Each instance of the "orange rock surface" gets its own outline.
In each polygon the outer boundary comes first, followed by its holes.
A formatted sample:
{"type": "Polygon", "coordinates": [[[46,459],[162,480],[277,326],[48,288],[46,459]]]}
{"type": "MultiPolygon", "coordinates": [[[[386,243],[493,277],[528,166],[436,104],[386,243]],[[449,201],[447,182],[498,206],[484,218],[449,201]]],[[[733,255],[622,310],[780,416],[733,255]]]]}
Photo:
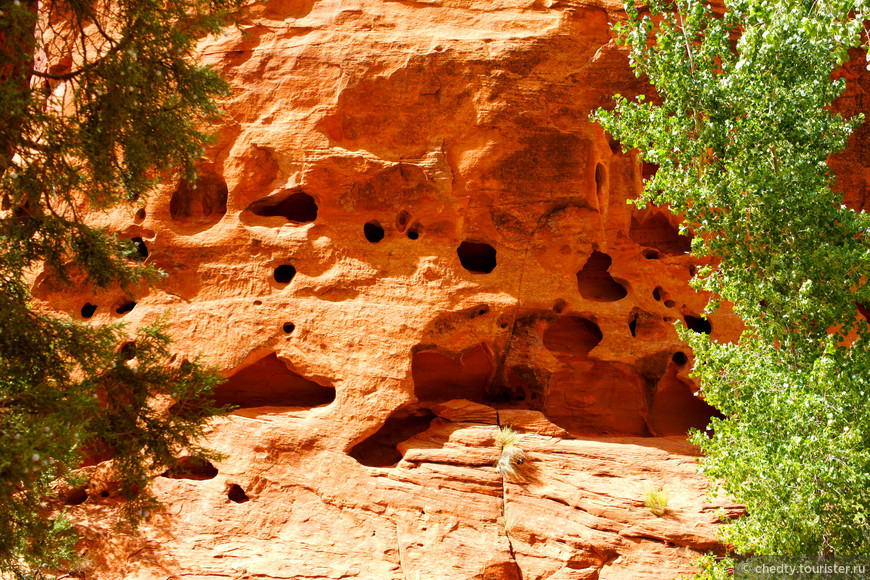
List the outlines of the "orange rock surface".
{"type": "Polygon", "coordinates": [[[726,310],[704,319],[705,298],[688,288],[694,265],[674,217],[661,208],[636,209],[625,201],[636,196],[648,171],[587,118],[615,94],[643,91],[608,31],[622,5],[608,0],[273,0],[249,5],[239,28],[202,41],[202,55],[233,84],[225,120],[195,184],[169,183],[141,207],[93,216],[102,224],[138,241],[142,256],[167,274],[159,284],[138,294],[72,292],[37,277],[33,294],[53,308],[100,323],[127,321],[132,329],[168,314],[178,362],[202,353],[229,378],[214,396],[240,408],[214,423],[207,443],[227,457],[211,466],[184,462],[154,484],[166,511],[152,515],[137,537],[114,530],[115,498],[98,477],[71,499],[70,512],[83,527],[90,579],[228,579],[668,579],[691,571],[692,558],[715,547],[716,507],[704,500],[705,480],[695,473],[695,450],[684,441],[687,428],[704,426],[714,411],[699,399],[688,373],[692,356],[673,328],[675,320],[724,340],[734,339],[740,324],[726,310]],[[527,456],[519,478],[504,478],[496,471],[498,427],[514,425],[527,456]],[[663,487],[670,493],[667,513],[657,518],[644,504],[644,491],[663,487]]]}

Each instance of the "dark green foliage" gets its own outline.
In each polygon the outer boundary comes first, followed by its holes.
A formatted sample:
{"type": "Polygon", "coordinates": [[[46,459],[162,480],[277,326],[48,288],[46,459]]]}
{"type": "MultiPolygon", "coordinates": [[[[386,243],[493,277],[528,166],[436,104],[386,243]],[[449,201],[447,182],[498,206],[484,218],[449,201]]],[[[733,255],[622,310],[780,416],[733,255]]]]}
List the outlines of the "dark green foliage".
{"type": "Polygon", "coordinates": [[[748,515],[722,527],[723,537],[741,553],[777,554],[870,553],[870,356],[868,323],[858,315],[856,304],[870,302],[870,239],[870,215],[844,207],[825,160],[840,149],[862,117],[848,120],[832,112],[830,104],[843,90],[844,82],[831,76],[861,38],[864,5],[855,2],[784,0],[738,0],[726,3],[724,16],[698,0],[626,4],[628,21],[616,30],[628,48],[637,74],[646,76],[656,89],[654,100],[618,98],[614,111],[599,111],[595,118],[628,149],[636,148],[644,160],[660,166],[638,203],[668,204],[694,233],[692,249],[696,255],[715,257],[714,266],[703,268],[694,284],[712,293],[711,310],[724,298],[748,325],[738,345],[718,344],[705,335],[684,336],[694,348],[703,396],[727,416],[713,422],[711,431],[693,436],[706,452],[701,469],[729,495],[747,506],[748,515]]]}
{"type": "Polygon", "coordinates": [[[202,35],[217,32],[238,0],[176,0],[66,1],[0,0],[0,573],[40,575],[72,561],[74,536],[67,522],[47,508],[51,482],[78,467],[86,454],[97,452],[111,456],[129,520],[136,524],[155,504],[147,489],[150,478],[169,467],[181,453],[209,457],[209,452],[195,444],[209,419],[217,413],[206,395],[218,381],[217,373],[196,361],[174,364],[162,324],[143,328],[132,338],[122,326],[98,327],[33,309],[27,279],[39,267],[55,282],[132,289],[156,279],[157,271],[139,263],[135,245],[87,224],[86,213],[141,199],[160,179],[176,176],[191,179],[208,137],[202,129],[219,114],[213,99],[227,93],[227,85],[212,71],[193,62],[195,44],[202,35]],[[167,407],[177,401],[185,410],[184,415],[167,413],[167,407]]]}

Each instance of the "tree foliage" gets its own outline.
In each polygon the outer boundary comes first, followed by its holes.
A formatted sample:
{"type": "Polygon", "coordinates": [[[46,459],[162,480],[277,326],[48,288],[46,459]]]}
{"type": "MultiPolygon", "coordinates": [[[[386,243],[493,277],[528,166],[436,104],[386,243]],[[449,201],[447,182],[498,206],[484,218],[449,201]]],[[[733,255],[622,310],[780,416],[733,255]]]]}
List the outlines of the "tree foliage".
{"type": "Polygon", "coordinates": [[[719,528],[723,538],[742,554],[867,554],[870,550],[870,330],[855,305],[870,304],[870,239],[870,215],[844,206],[826,162],[829,156],[844,148],[851,132],[864,118],[845,119],[830,107],[846,83],[832,76],[861,41],[864,5],[848,0],[731,0],[716,8],[697,0],[628,2],[626,22],[615,27],[620,41],[628,47],[633,69],[655,87],[650,98],[617,98],[614,110],[597,112],[595,118],[627,149],[637,149],[644,160],[659,166],[637,203],[669,205],[694,235],[692,253],[713,260],[692,283],[711,293],[710,310],[729,300],[747,327],[738,344],[721,344],[703,335],[684,335],[696,352],[695,369],[705,399],[726,415],[693,438],[705,452],[700,468],[730,496],[747,506],[747,515],[719,528]]]}
{"type": "Polygon", "coordinates": [[[137,253],[131,242],[88,224],[87,213],[142,199],[158,180],[177,175],[190,179],[208,138],[202,128],[219,114],[214,99],[227,93],[227,85],[211,70],[194,62],[196,42],[203,35],[217,32],[238,0],[0,0],[0,571],[19,576],[55,569],[74,555],[70,525],[47,508],[51,482],[79,466],[84,455],[98,452],[112,457],[115,475],[133,522],[154,503],[146,488],[151,477],[171,464],[182,450],[202,455],[209,453],[194,443],[216,410],[205,396],[217,381],[217,374],[197,361],[173,365],[166,336],[160,324],[139,330],[134,338],[121,326],[97,326],[34,308],[28,285],[33,273],[41,269],[56,283],[119,287],[131,293],[138,284],[152,282],[159,272],[132,259],[137,253]],[[186,412],[172,415],[165,410],[173,401],[181,403],[186,412]]]}

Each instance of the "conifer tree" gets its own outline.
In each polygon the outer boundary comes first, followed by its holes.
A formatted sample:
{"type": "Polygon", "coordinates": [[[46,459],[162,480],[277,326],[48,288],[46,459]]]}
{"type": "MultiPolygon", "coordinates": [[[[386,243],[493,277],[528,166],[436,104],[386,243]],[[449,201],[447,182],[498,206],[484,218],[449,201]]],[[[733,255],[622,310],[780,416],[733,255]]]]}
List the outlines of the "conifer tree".
{"type": "Polygon", "coordinates": [[[178,454],[209,455],[195,442],[216,410],[206,395],[218,380],[217,374],[197,361],[171,365],[168,338],[159,325],[141,329],[132,340],[122,326],[96,326],[63,315],[34,309],[28,282],[39,269],[56,282],[127,288],[153,281],[158,272],[137,262],[134,244],[88,224],[88,213],[143,199],[158,180],[174,177],[191,179],[208,138],[203,128],[219,114],[214,99],[227,93],[227,86],[215,72],[194,62],[197,39],[218,31],[239,0],[0,0],[0,573],[33,579],[74,559],[74,537],[66,520],[47,509],[51,482],[70,473],[89,452],[109,456],[131,520],[135,523],[154,503],[146,488],[151,477],[172,465],[178,454]],[[166,413],[167,401],[179,403],[184,413],[166,413]]]}

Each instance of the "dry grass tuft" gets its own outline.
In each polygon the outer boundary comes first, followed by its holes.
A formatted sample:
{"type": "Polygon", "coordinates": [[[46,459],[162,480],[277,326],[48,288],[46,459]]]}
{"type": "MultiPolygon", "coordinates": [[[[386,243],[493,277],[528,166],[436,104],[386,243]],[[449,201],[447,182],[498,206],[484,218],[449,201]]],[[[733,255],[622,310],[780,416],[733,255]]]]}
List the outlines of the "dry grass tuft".
{"type": "Polygon", "coordinates": [[[663,487],[655,489],[653,488],[647,488],[644,492],[643,496],[645,505],[655,516],[660,517],[664,515],[667,511],[668,502],[669,496],[668,491],[663,487]]]}

